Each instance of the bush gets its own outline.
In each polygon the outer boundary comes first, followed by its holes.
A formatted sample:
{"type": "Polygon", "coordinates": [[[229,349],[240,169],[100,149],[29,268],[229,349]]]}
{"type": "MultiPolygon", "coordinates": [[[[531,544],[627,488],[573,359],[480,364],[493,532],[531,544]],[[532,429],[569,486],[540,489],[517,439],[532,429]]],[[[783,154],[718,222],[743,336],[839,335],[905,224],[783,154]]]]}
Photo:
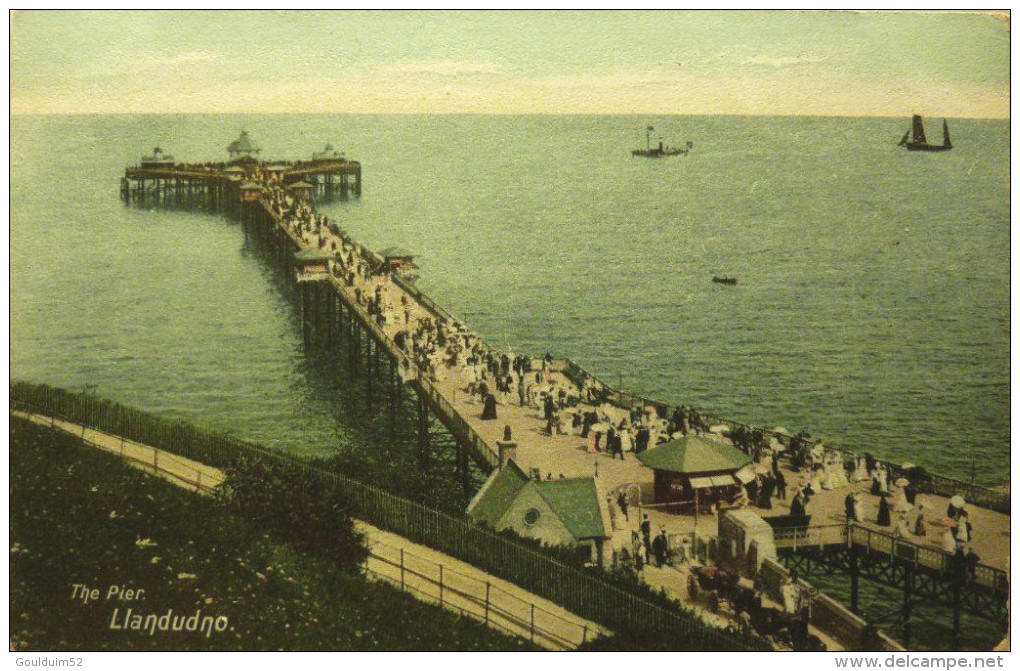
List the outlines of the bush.
{"type": "Polygon", "coordinates": [[[266,460],[246,458],[225,470],[226,476],[219,498],[231,509],[255,521],[297,548],[331,560],[339,566],[349,568],[359,566],[368,556],[363,535],[356,531],[345,500],[324,478],[307,476],[296,467],[266,460]]]}

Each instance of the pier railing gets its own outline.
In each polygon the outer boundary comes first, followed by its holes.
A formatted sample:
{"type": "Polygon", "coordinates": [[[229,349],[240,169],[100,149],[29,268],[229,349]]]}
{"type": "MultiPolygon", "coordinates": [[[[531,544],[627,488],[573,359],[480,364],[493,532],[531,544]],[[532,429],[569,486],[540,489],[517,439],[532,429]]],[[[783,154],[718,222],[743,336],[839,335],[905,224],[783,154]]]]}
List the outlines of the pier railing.
{"type": "MultiPolygon", "coordinates": [[[[928,472],[926,480],[914,483],[919,492],[951,497],[958,494],[964,497],[970,504],[1009,514],[1011,497],[1009,493],[999,491],[980,485],[928,472]]],[[[552,369],[560,371],[580,388],[585,381],[592,383],[599,389],[609,403],[621,408],[654,407],[660,417],[667,418],[680,406],[652,399],[617,389],[595,376],[569,358],[553,360],[552,369]]],[[[711,425],[725,424],[730,430],[742,428],[750,432],[761,431],[770,438],[774,438],[785,445],[790,445],[791,435],[721,417],[698,410],[699,414],[711,425]]],[[[433,314],[451,321],[456,321],[455,317],[418,287],[403,278],[395,277],[394,281],[433,314]]],[[[890,481],[911,476],[902,466],[882,459],[875,459],[888,470],[890,481]]],[[[856,458],[859,454],[826,444],[825,449],[839,453],[842,459],[856,458]]],[[[821,444],[820,440],[802,439],[810,447],[821,444]]]]}
{"type": "MultiPolygon", "coordinates": [[[[943,574],[959,569],[955,556],[939,548],[920,544],[908,539],[859,525],[834,524],[818,526],[774,528],[773,533],[776,548],[796,551],[802,549],[836,546],[855,547],[866,552],[889,556],[901,563],[943,574]]],[[[1004,571],[985,564],[974,564],[971,578],[972,584],[980,585],[1004,596],[1008,591],[1008,574],[1004,571]]]]}
{"type": "Polygon", "coordinates": [[[756,638],[711,626],[694,613],[677,604],[659,603],[614,583],[596,571],[586,571],[563,564],[533,548],[503,536],[463,518],[453,516],[266,447],[198,429],[182,421],[167,420],[87,394],[25,382],[10,383],[10,409],[54,415],[223,469],[246,459],[268,459],[300,470],[306,477],[318,479],[334,487],[345,497],[352,515],[421,544],[435,548],[533,592],[586,619],[592,620],[612,630],[640,632],[661,637],[682,650],[768,650],[767,644],[756,638]]]}
{"type": "MultiPolygon", "coordinates": [[[[431,402],[443,421],[448,424],[447,428],[462,441],[466,443],[473,453],[487,464],[490,470],[499,467],[498,451],[494,450],[471,426],[419,369],[417,373],[416,382],[422,392],[431,402]]],[[[388,351],[398,362],[407,355],[401,351],[383,329],[378,326],[364,308],[348,296],[339,280],[331,276],[329,280],[350,307],[358,313],[361,322],[388,351]]]]}

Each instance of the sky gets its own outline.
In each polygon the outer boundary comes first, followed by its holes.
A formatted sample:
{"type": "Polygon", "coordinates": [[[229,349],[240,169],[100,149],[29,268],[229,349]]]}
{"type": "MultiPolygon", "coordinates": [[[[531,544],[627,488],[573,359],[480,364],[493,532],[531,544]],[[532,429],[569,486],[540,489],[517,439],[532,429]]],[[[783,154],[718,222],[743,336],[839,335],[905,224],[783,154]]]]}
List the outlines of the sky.
{"type": "Polygon", "coordinates": [[[325,12],[244,12],[240,11],[92,12],[29,11],[13,15],[11,35],[11,112],[17,114],[144,113],[397,113],[726,114],[870,116],[1009,117],[1009,38],[1007,22],[990,15],[776,11],[724,12],[325,12]]]}

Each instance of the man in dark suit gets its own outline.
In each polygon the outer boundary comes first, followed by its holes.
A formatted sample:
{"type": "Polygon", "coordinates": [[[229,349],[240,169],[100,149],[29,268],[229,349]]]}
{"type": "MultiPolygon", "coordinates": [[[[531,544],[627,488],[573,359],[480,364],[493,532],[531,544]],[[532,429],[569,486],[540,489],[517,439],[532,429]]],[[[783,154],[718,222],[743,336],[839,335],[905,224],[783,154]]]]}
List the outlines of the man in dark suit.
{"type": "Polygon", "coordinates": [[[647,513],[644,513],[640,527],[644,545],[646,550],[646,556],[651,557],[652,553],[651,539],[650,535],[651,527],[647,513]]]}

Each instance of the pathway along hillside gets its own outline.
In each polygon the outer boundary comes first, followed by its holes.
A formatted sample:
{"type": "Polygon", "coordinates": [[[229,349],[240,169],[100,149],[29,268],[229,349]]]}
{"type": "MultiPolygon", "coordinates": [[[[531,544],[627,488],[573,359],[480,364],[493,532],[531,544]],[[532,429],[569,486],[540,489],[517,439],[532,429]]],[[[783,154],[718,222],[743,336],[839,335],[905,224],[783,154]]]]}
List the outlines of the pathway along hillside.
{"type": "MultiPolygon", "coordinates": [[[[365,535],[370,554],[364,567],[367,574],[395,585],[423,601],[439,604],[450,610],[476,619],[497,630],[527,639],[548,650],[568,650],[596,637],[610,634],[605,628],[575,615],[555,604],[464,562],[356,519],[355,527],[365,535]]],[[[123,457],[132,466],[196,493],[209,496],[224,479],[224,472],[208,465],[72,422],[45,415],[12,410],[11,415],[66,432],[80,438],[84,443],[123,457]]]]}

